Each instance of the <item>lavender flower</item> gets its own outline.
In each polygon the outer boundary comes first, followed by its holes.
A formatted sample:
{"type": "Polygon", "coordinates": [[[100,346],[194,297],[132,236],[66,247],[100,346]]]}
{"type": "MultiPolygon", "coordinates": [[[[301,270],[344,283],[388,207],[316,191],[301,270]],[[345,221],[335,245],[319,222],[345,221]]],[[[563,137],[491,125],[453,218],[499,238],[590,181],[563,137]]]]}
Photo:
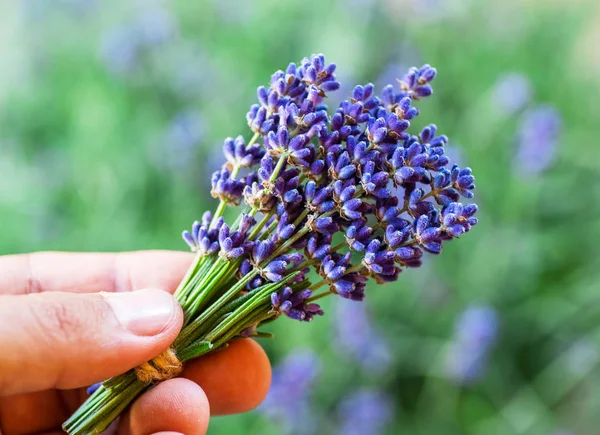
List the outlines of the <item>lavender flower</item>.
{"type": "Polygon", "coordinates": [[[442,244],[467,232],[477,223],[475,205],[464,206],[458,202],[460,196],[471,198],[475,187],[471,169],[452,166],[444,151],[448,140],[433,123],[423,128],[416,137],[408,133],[410,121],[419,114],[413,103],[432,94],[431,84],[437,73],[430,65],[412,69],[400,79],[400,89],[387,85],[379,98],[372,84],[356,86],[349,100],[343,100],[331,119],[321,103],[327,94],[339,88],[333,64],[326,65],[324,55],[314,55],[273,74],[269,87],[258,87],[258,103],[250,108],[246,119],[255,136],[247,144],[242,137],[226,139],[224,147],[226,162],[213,176],[211,194],[225,206],[246,203],[247,217],[261,211],[266,217],[260,222],[247,220],[247,228],[242,232],[220,222],[217,239],[213,228],[196,224],[191,232],[183,235],[192,249],[206,256],[217,251],[226,260],[241,260],[239,273],[246,281],[247,288],[252,289],[272,283],[282,283],[279,289],[271,293],[272,313],[306,321],[323,313],[318,305],[310,302],[314,289],[327,285],[330,292],[349,299],[362,300],[368,277],[380,283],[395,281],[403,267],[416,267],[421,264],[423,251],[440,254],[442,244]],[[305,278],[305,268],[315,265],[323,280],[312,287],[298,286],[305,278]],[[346,243],[332,247],[333,235],[344,233],[346,243]],[[292,286],[285,284],[286,276],[299,271],[292,286]],[[352,263],[352,251],[360,253],[359,262],[352,263]],[[241,176],[239,170],[245,167],[256,170],[241,176]],[[402,198],[391,195],[393,191],[403,193],[402,198]]]}
{"type": "Polygon", "coordinates": [[[86,391],[88,395],[92,395],[102,384],[102,382],[98,382],[89,386],[86,391]]]}
{"type": "Polygon", "coordinates": [[[204,121],[202,117],[199,113],[191,111],[185,111],[175,115],[169,126],[168,137],[175,147],[178,152],[190,149],[198,144],[204,132],[204,121]]]}
{"type": "Polygon", "coordinates": [[[492,94],[493,102],[503,114],[509,116],[519,111],[531,100],[532,90],[531,84],[527,77],[520,73],[512,72],[498,78],[492,89],[492,94]]]}
{"type": "Polygon", "coordinates": [[[189,231],[185,230],[182,235],[185,242],[187,243],[191,250],[197,252],[203,256],[218,252],[220,247],[218,237],[219,237],[220,229],[224,225],[224,220],[220,218],[213,222],[211,212],[205,212],[201,222],[197,221],[193,222],[191,234],[189,231]]]}
{"type": "Polygon", "coordinates": [[[173,169],[195,169],[194,160],[196,149],[205,131],[204,120],[200,113],[186,110],[178,113],[171,119],[164,133],[158,140],[152,156],[158,166],[166,170],[173,169]]]}
{"type": "Polygon", "coordinates": [[[135,30],[129,27],[113,28],[103,35],[101,43],[100,52],[102,59],[113,73],[121,75],[132,72],[137,65],[139,56],[139,49],[137,37],[135,30]]]}
{"type": "Polygon", "coordinates": [[[415,68],[409,69],[408,73],[399,81],[403,90],[414,99],[424,98],[429,96],[433,93],[430,83],[435,77],[437,73],[436,69],[431,67],[430,65],[425,65],[419,69],[415,68]]]}
{"type": "Polygon", "coordinates": [[[270,390],[264,402],[259,406],[258,410],[270,418],[281,423],[285,434],[308,434],[315,433],[313,423],[315,419],[311,417],[309,398],[310,389],[320,374],[320,361],[314,353],[306,350],[296,350],[274,367],[270,390]]]}
{"type": "Polygon", "coordinates": [[[336,307],[335,330],[335,337],[334,344],[339,348],[340,352],[351,357],[365,369],[371,372],[381,373],[385,372],[389,365],[391,360],[390,350],[387,343],[379,332],[374,327],[364,304],[358,304],[353,301],[345,300],[337,301],[336,307]]]}
{"type": "Polygon", "coordinates": [[[385,426],[389,424],[393,418],[393,403],[390,397],[384,393],[375,390],[363,389],[353,393],[342,402],[338,407],[338,418],[341,423],[336,432],[341,435],[365,435],[363,434],[375,435],[383,433],[385,426]]]}
{"type": "MultiPolygon", "coordinates": [[[[433,123],[422,129],[417,137],[407,133],[411,120],[419,114],[413,103],[432,94],[431,84],[437,73],[430,65],[412,69],[399,80],[400,88],[385,86],[379,98],[372,84],[355,86],[350,99],[342,101],[330,119],[322,103],[328,92],[338,90],[334,64],[327,65],[323,55],[316,55],[274,73],[269,87],[260,86],[257,91],[258,103],[252,106],[247,115],[248,124],[255,135],[247,145],[242,137],[225,140],[224,152],[227,162],[213,176],[212,195],[225,204],[239,204],[243,199],[251,215],[257,212],[273,216],[255,230],[249,229],[252,237],[244,238],[233,244],[225,236],[217,240],[222,258],[236,259],[248,254],[252,261],[241,261],[240,276],[247,277],[249,289],[282,281],[290,273],[299,272],[280,254],[289,255],[281,249],[300,250],[298,264],[315,265],[323,280],[313,288],[328,285],[329,291],[349,299],[362,300],[368,276],[380,283],[395,281],[403,267],[416,267],[421,265],[423,250],[436,254],[441,252],[442,244],[467,232],[477,223],[475,205],[463,207],[458,201],[461,196],[471,199],[475,185],[471,169],[452,166],[444,151],[448,140],[433,123]],[[347,249],[341,245],[332,247],[333,236],[340,232],[345,235],[347,249]],[[244,177],[237,174],[242,166],[257,170],[244,177]],[[362,255],[358,264],[351,261],[352,250],[362,255]],[[403,198],[393,196],[392,191],[403,193],[403,198]],[[377,222],[367,225],[371,216],[377,222]],[[263,146],[257,145],[262,136],[263,146]]],[[[272,312],[300,320],[309,320],[322,313],[318,306],[307,301],[314,296],[311,289],[284,286],[271,294],[272,312]]],[[[214,251],[214,240],[204,240],[202,252],[214,251]]],[[[188,244],[197,251],[198,241],[187,237],[188,244]]],[[[229,232],[229,226],[222,226],[221,232],[229,232]]]]}
{"type": "Polygon", "coordinates": [[[453,340],[450,346],[447,364],[448,375],[459,383],[469,384],[481,379],[485,372],[488,355],[498,336],[499,321],[497,313],[491,306],[471,306],[461,313],[456,323],[453,340]]]}
{"type": "Polygon", "coordinates": [[[168,11],[161,9],[152,9],[145,11],[129,23],[120,27],[109,30],[102,38],[100,52],[102,59],[113,73],[120,75],[131,73],[137,68],[140,58],[149,50],[169,40],[175,32],[175,24],[174,19],[168,11]]]}
{"type": "Polygon", "coordinates": [[[285,314],[289,317],[296,320],[311,321],[315,315],[323,315],[324,313],[320,308],[318,304],[311,303],[307,303],[307,301],[313,293],[309,289],[295,294],[290,287],[286,287],[279,293],[272,293],[271,300],[274,310],[285,314]]]}
{"type": "Polygon", "coordinates": [[[171,39],[175,33],[176,29],[175,18],[166,10],[157,8],[147,10],[137,17],[135,24],[141,43],[145,47],[150,47],[162,44],[171,39]]]}
{"type": "Polygon", "coordinates": [[[549,167],[555,157],[556,149],[562,125],[561,117],[557,109],[548,105],[541,105],[525,112],[521,118],[519,130],[517,136],[517,151],[515,159],[516,165],[520,173],[525,176],[534,176],[542,172],[549,167]]]}

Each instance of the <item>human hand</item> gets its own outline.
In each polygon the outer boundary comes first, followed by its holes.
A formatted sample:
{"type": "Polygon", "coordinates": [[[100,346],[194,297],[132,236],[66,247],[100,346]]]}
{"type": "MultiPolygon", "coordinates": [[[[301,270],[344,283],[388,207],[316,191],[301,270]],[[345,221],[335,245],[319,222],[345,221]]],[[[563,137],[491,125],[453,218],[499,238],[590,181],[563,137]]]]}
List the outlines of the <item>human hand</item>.
{"type": "MultiPolygon", "coordinates": [[[[89,254],[43,253],[0,257],[0,435],[32,433],[62,433],[60,426],[87,396],[85,387],[131,369],[159,354],[171,344],[181,328],[183,315],[176,301],[162,289],[173,292],[193,259],[189,254],[159,251],[115,254],[89,254]]],[[[244,412],[256,407],[268,392],[271,374],[267,356],[257,343],[249,339],[233,341],[228,348],[190,362],[180,377],[163,382],[140,396],[108,433],[127,434],[150,434],[161,433],[206,434],[210,416],[244,412]]]]}

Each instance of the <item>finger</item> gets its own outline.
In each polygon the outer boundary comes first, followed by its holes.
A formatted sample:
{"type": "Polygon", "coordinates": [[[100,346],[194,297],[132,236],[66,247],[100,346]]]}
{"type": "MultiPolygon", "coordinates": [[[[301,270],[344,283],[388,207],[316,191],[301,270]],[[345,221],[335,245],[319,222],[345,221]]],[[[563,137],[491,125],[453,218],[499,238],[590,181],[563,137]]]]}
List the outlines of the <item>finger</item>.
{"type": "Polygon", "coordinates": [[[0,256],[0,294],[23,294],[60,291],[77,293],[118,292],[144,288],[161,288],[172,293],[181,280],[192,261],[193,255],[188,253],[163,251],[141,251],[125,253],[59,253],[51,252],[6,256],[0,256]]]}
{"type": "Polygon", "coordinates": [[[53,388],[72,388],[91,384],[124,372],[158,355],[174,341],[182,325],[182,311],[172,296],[162,290],[147,289],[124,293],[75,294],[59,292],[16,296],[0,296],[0,335],[2,342],[2,351],[0,355],[0,394],[13,394],[53,388]]]}
{"type": "Polygon", "coordinates": [[[8,397],[0,397],[0,433],[4,432],[5,435],[19,433],[47,433],[61,426],[65,419],[68,415],[68,411],[61,400],[60,393],[56,390],[47,391],[15,395],[8,397]]]}
{"type": "Polygon", "coordinates": [[[245,412],[253,409],[261,403],[268,392],[271,380],[271,370],[268,358],[261,346],[252,339],[241,339],[232,341],[228,348],[203,357],[188,363],[182,375],[183,376],[194,381],[200,385],[207,395],[213,415],[224,415],[245,412]]]}
{"type": "MultiPolygon", "coordinates": [[[[205,387],[210,401],[213,414],[227,414],[246,411],[256,406],[261,402],[269,387],[271,374],[268,360],[262,348],[253,340],[244,339],[233,341],[229,347],[214,354],[186,363],[188,367],[184,372],[185,376],[205,387]]],[[[84,398],[79,396],[80,390],[59,391],[50,390],[43,393],[37,393],[0,397],[0,428],[5,429],[7,433],[38,433],[57,427],[77,408],[84,398]]]]}
{"type": "Polygon", "coordinates": [[[203,390],[195,383],[189,380],[181,378],[177,378],[160,383],[142,395],[121,418],[118,434],[135,435],[142,435],[160,433],[169,433],[194,434],[201,435],[206,433],[210,416],[209,402],[203,390]]]}

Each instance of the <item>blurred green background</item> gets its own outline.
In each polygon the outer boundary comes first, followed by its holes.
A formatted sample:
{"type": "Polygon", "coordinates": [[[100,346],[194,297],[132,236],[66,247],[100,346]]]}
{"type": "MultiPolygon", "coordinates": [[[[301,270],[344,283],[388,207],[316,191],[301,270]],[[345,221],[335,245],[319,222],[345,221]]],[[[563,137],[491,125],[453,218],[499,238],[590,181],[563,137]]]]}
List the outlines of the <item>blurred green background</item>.
{"type": "Polygon", "coordinates": [[[102,2],[98,0],[4,0],[0,27],[0,254],[45,250],[110,251],[150,249],[186,249],[178,234],[215,202],[208,194],[210,173],[219,166],[222,138],[241,134],[249,138],[244,115],[255,99],[255,87],[268,82],[271,72],[318,51],[337,64],[344,94],[356,83],[392,84],[409,66],[430,63],[438,68],[434,97],[420,103],[421,114],[413,130],[433,121],[450,139],[449,152],[476,174],[480,224],[459,242],[448,244],[442,257],[430,257],[422,269],[405,271],[398,283],[369,289],[364,305],[327,300],[324,309],[330,314],[305,325],[284,318],[268,328],[277,338],[263,342],[276,368],[273,394],[260,409],[244,415],[213,419],[210,434],[591,434],[600,434],[600,184],[598,180],[600,101],[600,8],[595,2],[426,0],[248,1],[102,2]]]}

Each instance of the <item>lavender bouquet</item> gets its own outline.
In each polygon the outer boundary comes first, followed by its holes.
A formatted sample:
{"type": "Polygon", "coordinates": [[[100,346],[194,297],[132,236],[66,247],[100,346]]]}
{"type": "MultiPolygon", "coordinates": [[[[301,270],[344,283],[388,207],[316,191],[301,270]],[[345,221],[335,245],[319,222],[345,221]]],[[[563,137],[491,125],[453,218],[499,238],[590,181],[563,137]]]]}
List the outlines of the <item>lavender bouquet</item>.
{"type": "Polygon", "coordinates": [[[63,427],[70,434],[96,434],[102,432],[135,398],[155,384],[178,375],[184,361],[219,350],[238,337],[269,336],[257,328],[283,315],[304,322],[324,313],[316,301],[331,294],[358,301],[364,298],[366,284],[370,277],[380,284],[397,280],[403,268],[421,266],[423,251],[440,254],[443,242],[459,237],[477,223],[475,204],[459,204],[459,197],[472,198],[475,181],[470,169],[451,166],[444,150],[448,140],[432,123],[415,136],[407,132],[411,120],[420,113],[412,104],[432,94],[431,83],[437,71],[428,65],[410,69],[397,86],[387,85],[377,97],[372,84],[354,87],[351,97],[331,112],[323,103],[328,93],[338,90],[334,64],[326,65],[324,55],[314,55],[273,74],[269,87],[258,87],[258,104],[252,105],[246,117],[253,135],[247,143],[242,136],[224,140],[225,164],[212,175],[212,196],[220,200],[214,213],[207,212],[182,237],[197,255],[175,294],[185,313],[184,328],[170,348],[149,362],[102,383],[63,427]],[[228,207],[240,207],[236,220],[228,225],[222,216],[228,207]]]}

